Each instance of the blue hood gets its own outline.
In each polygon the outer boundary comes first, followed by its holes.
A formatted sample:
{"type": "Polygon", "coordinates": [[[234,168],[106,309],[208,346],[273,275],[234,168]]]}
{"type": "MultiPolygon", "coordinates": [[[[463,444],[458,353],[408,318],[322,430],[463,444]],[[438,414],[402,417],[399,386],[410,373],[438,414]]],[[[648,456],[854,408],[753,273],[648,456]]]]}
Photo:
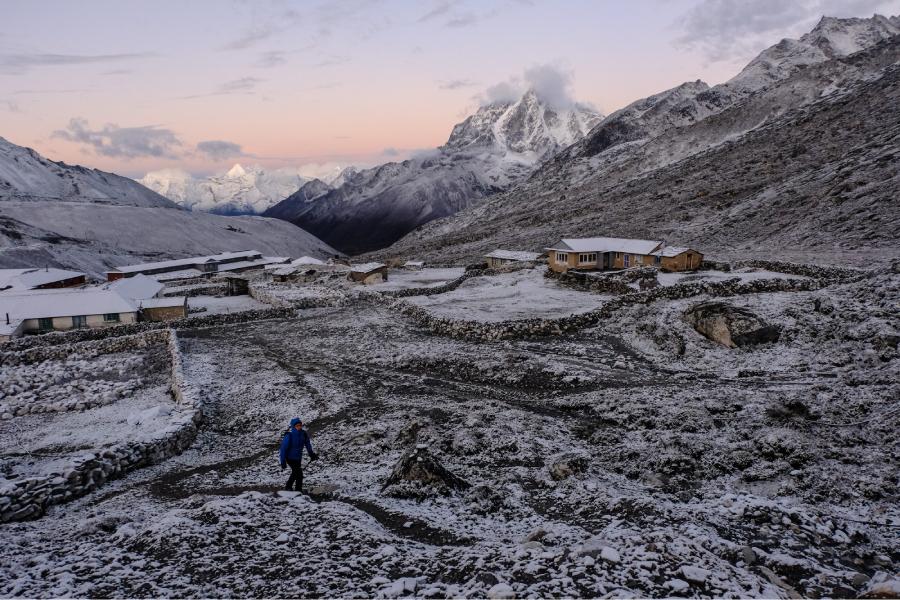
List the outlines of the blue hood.
{"type": "Polygon", "coordinates": [[[300,418],[296,418],[296,417],[290,420],[290,427],[292,428],[299,423],[303,422],[302,421],[300,418]]]}

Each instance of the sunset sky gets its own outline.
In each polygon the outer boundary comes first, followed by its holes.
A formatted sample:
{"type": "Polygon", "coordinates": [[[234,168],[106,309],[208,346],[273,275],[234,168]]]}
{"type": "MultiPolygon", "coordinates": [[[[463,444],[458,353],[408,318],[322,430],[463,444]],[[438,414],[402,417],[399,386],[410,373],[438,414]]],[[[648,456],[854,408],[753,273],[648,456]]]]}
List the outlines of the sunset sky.
{"type": "Polygon", "coordinates": [[[0,10],[0,135],[17,144],[32,147],[48,157],[138,177],[151,170],[175,166],[199,175],[222,171],[235,162],[273,167],[306,165],[312,174],[322,165],[371,164],[401,159],[419,150],[442,145],[453,125],[501,90],[520,89],[533,82],[560,103],[574,98],[608,113],[638,99],[692,79],[718,84],[737,73],[757,52],[785,37],[797,37],[812,27],[821,15],[848,16],[900,13],[900,0],[773,0],[515,1],[353,1],[311,2],[171,1],[1,1],[0,10]]]}

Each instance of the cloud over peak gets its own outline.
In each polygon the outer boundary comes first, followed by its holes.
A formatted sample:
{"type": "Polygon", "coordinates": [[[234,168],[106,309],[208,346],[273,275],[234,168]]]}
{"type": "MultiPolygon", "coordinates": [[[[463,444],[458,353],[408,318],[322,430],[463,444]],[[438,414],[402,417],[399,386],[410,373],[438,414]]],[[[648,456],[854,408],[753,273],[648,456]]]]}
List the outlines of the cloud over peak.
{"type": "Polygon", "coordinates": [[[127,159],[141,157],[158,157],[173,158],[177,156],[176,149],[183,144],[172,130],[153,125],[133,127],[120,127],[114,124],[108,124],[99,129],[91,129],[87,120],[82,118],[72,118],[66,128],[54,131],[51,137],[77,143],[99,155],[127,159]]]}
{"type": "Polygon", "coordinates": [[[477,98],[482,105],[506,102],[512,102],[520,98],[526,91],[531,90],[544,102],[556,108],[566,108],[575,104],[571,89],[574,79],[572,71],[558,65],[550,64],[541,64],[526,68],[521,76],[512,77],[489,87],[477,98]]]}
{"type": "Polygon", "coordinates": [[[251,156],[244,153],[241,145],[236,143],[222,140],[210,140],[198,142],[196,146],[197,151],[215,161],[220,161],[235,157],[240,157],[251,156]]]}

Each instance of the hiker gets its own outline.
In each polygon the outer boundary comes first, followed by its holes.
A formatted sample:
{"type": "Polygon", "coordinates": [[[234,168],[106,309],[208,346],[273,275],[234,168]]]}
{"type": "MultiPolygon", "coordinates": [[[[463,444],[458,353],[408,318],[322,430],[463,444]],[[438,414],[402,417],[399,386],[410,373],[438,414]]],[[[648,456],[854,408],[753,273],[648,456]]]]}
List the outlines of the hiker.
{"type": "Polygon", "coordinates": [[[300,418],[293,418],[290,422],[290,428],[285,434],[280,446],[280,462],[282,470],[289,465],[291,469],[291,474],[286,484],[286,490],[292,490],[296,483],[296,491],[302,492],[303,479],[302,464],[302,453],[305,445],[311,460],[318,460],[318,455],[313,451],[309,435],[303,428],[303,424],[300,418]]]}

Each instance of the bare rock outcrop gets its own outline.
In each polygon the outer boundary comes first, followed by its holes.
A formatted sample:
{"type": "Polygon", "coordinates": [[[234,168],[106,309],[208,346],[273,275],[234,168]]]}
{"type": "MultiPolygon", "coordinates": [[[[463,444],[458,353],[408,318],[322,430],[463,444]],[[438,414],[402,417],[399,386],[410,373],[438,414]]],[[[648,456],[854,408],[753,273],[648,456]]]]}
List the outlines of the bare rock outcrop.
{"type": "Polygon", "coordinates": [[[429,450],[423,445],[419,445],[400,459],[385,482],[381,490],[393,496],[415,498],[421,499],[438,495],[449,495],[455,490],[469,489],[470,484],[445,468],[429,450]]]}
{"type": "Polygon", "coordinates": [[[751,311],[722,302],[706,302],[696,305],[687,310],[684,316],[686,321],[692,325],[698,332],[713,341],[730,348],[743,347],[766,343],[777,342],[780,336],[780,328],[767,323],[751,311]]]}

